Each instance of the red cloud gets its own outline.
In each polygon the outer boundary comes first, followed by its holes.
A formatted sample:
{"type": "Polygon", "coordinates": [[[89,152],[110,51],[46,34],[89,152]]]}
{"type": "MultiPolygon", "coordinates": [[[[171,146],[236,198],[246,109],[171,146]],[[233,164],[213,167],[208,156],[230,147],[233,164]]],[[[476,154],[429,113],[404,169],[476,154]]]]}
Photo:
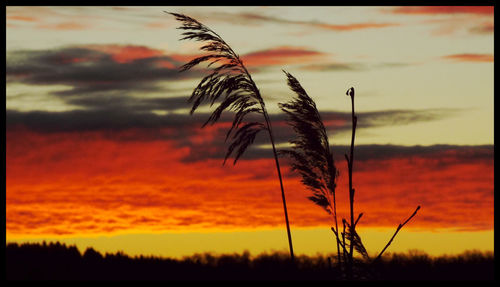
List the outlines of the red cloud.
{"type": "Polygon", "coordinates": [[[458,54],[443,56],[444,59],[453,60],[453,61],[462,62],[494,62],[494,56],[491,54],[470,54],[464,53],[466,54],[458,54]]]}
{"type": "MultiPolygon", "coordinates": [[[[326,57],[325,53],[320,52],[300,47],[281,46],[283,47],[276,47],[268,49],[249,53],[241,56],[241,58],[245,66],[253,68],[254,67],[270,66],[277,65],[303,63],[322,57],[326,57]]],[[[197,57],[203,56],[205,54],[170,54],[169,56],[182,63],[186,63],[197,57]]],[[[221,63],[222,61],[217,62],[221,63]]]]}
{"type": "Polygon", "coordinates": [[[306,62],[318,57],[325,56],[325,54],[320,52],[297,47],[282,46],[284,47],[278,47],[266,50],[258,51],[243,55],[242,59],[245,65],[250,66],[259,66],[280,65],[285,63],[289,64],[300,63],[306,62]]]}
{"type": "Polygon", "coordinates": [[[119,63],[125,63],[133,61],[138,59],[142,59],[161,56],[164,54],[162,50],[154,49],[145,46],[127,45],[88,45],[84,47],[98,51],[106,53],[111,55],[114,60],[119,63]]]}
{"type": "MultiPolygon", "coordinates": [[[[95,132],[43,134],[19,130],[6,132],[6,231],[10,234],[34,234],[43,235],[66,234],[92,234],[134,231],[183,231],[201,229],[239,229],[269,227],[283,227],[283,208],[273,159],[242,160],[235,166],[230,165],[222,166],[220,159],[186,163],[181,160],[190,152],[189,148],[177,147],[174,142],[161,140],[115,140],[122,132],[95,132]]],[[[360,227],[374,226],[395,227],[419,205],[423,208],[407,228],[418,227],[427,230],[438,228],[481,230],[493,228],[493,158],[463,161],[452,150],[425,157],[413,156],[355,162],[354,185],[356,189],[355,213],[364,212],[360,227]]],[[[330,226],[332,220],[325,212],[305,198],[311,193],[301,184],[299,178],[291,172],[287,163],[283,160],[282,168],[289,215],[292,227],[330,226]]],[[[338,212],[341,217],[348,217],[347,173],[344,162],[337,162],[340,173],[337,192],[338,212]]],[[[135,131],[123,131],[129,136],[135,131]]]]}
{"type": "Polygon", "coordinates": [[[494,11],[494,6],[423,6],[413,7],[405,6],[392,9],[391,12],[399,14],[452,14],[464,14],[487,15],[493,15],[494,11]]]}

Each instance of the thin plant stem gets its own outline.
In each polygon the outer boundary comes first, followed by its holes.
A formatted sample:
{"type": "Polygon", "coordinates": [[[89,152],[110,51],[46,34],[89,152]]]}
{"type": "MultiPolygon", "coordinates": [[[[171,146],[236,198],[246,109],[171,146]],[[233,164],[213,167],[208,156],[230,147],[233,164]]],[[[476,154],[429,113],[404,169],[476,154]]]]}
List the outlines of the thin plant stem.
{"type": "Polygon", "coordinates": [[[237,57],[241,64],[245,72],[249,78],[256,91],[259,93],[260,103],[263,113],[272,147],[277,171],[280,184],[281,193],[286,225],[290,256],[293,263],[294,261],[294,255],[290,227],[287,209],[282,177],[277,152],[275,146],[274,139],[271,122],[269,118],[265,104],[255,83],[252,79],[251,75],[243,64],[241,60],[237,57]]]}
{"type": "Polygon", "coordinates": [[[342,238],[344,249],[343,247],[343,252],[344,262],[348,262],[347,261],[348,252],[345,247],[346,245],[345,237],[346,231],[346,222],[344,218],[343,220],[343,227],[342,238]]]}
{"type": "Polygon", "coordinates": [[[280,184],[282,199],[286,224],[287,232],[289,247],[290,254],[292,262],[294,262],[294,256],[293,247],[290,229],[288,216],[286,202],[284,189],[283,185],[281,172],[276,150],[270,121],[266,110],[264,106],[263,107],[264,115],[266,119],[267,127],[267,128],[272,146],[275,162],[280,184]]]}
{"type": "MultiPolygon", "coordinates": [[[[344,232],[341,234],[343,239],[343,243],[340,239],[340,237],[333,227],[331,227],[331,229],[335,236],[336,236],[337,242],[338,243],[340,247],[342,247],[344,255],[343,256],[348,253],[348,252],[345,246],[345,235],[344,237],[345,229],[345,224],[344,227],[344,232]]],[[[344,222],[343,222],[344,224],[346,223],[344,222]]]]}
{"type": "Polygon", "coordinates": [[[336,204],[335,193],[333,193],[334,213],[335,231],[336,238],[337,252],[337,264],[339,267],[340,269],[341,261],[340,253],[340,249],[339,244],[340,246],[338,235],[338,226],[337,215],[336,204]]]}
{"type": "Polygon", "coordinates": [[[353,87],[352,87],[347,91],[347,95],[351,97],[352,111],[352,133],[350,151],[350,155],[348,159],[346,155],[348,165],[349,185],[349,191],[350,213],[350,222],[351,220],[350,228],[353,229],[349,231],[350,236],[349,241],[350,239],[349,256],[349,265],[348,272],[349,276],[352,276],[353,260],[353,252],[354,246],[353,241],[354,241],[353,237],[355,233],[354,230],[355,226],[354,217],[354,190],[352,186],[353,176],[354,147],[355,135],[356,128],[357,122],[357,117],[355,113],[354,101],[355,91],[353,87]]]}

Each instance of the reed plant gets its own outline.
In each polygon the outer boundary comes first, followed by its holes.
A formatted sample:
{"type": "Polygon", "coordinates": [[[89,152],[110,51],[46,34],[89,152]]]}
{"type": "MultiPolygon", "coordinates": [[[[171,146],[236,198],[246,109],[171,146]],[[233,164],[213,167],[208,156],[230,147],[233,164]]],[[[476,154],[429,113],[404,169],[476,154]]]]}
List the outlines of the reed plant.
{"type": "Polygon", "coordinates": [[[285,71],[289,88],[297,95],[294,99],[286,103],[279,103],[281,110],[287,114],[287,121],[296,133],[294,138],[290,140],[291,149],[280,151],[280,153],[290,157],[292,169],[301,175],[303,184],[312,191],[312,196],[308,197],[312,202],[322,208],[333,217],[334,225],[331,229],[335,236],[337,247],[337,258],[338,266],[344,273],[348,279],[353,279],[354,251],[358,252],[366,262],[373,263],[380,259],[382,255],[392,242],[394,238],[404,225],[408,223],[416,214],[420,207],[419,205],[411,216],[397,227],[396,231],[389,241],[376,258],[372,260],[362,242],[361,238],[355,228],[364,213],[359,213],[355,219],[354,204],[355,190],[353,186],[354,146],[356,128],[358,119],[355,113],[354,103],[355,91],[353,87],[349,88],[345,94],[351,98],[351,107],[352,129],[350,149],[349,155],[344,154],[348,168],[349,220],[342,218],[343,231],[339,233],[337,214],[337,205],[335,197],[336,191],[336,180],[339,174],[335,166],[333,156],[331,152],[325,127],[313,99],[309,97],[307,93],[295,77],[285,71]]]}
{"type": "Polygon", "coordinates": [[[286,226],[291,260],[294,260],[293,248],[283,183],[271,122],[263,99],[257,86],[238,54],[214,31],[191,17],[181,14],[166,12],[172,15],[183,24],[178,29],[184,30],[182,40],[193,40],[205,43],[199,49],[209,54],[195,58],[181,67],[180,71],[186,71],[202,63],[208,63],[207,68],[212,72],[204,77],[192,93],[189,102],[193,105],[190,112],[192,115],[202,103],[207,102],[212,106],[215,102],[219,104],[204,124],[203,127],[209,124],[213,125],[218,121],[224,111],[234,111],[234,117],[231,127],[227,132],[225,140],[230,140],[223,164],[232,154],[234,157],[233,166],[253,142],[257,134],[262,131],[267,132],[271,144],[280,186],[286,226]],[[260,121],[246,121],[246,117],[251,114],[260,115],[260,121]]]}
{"type": "Polygon", "coordinates": [[[307,94],[295,77],[285,71],[287,78],[287,83],[291,90],[298,96],[290,102],[279,104],[280,109],[287,114],[288,122],[295,131],[296,137],[290,141],[293,148],[290,150],[280,150],[280,154],[292,158],[291,166],[293,171],[297,171],[302,177],[302,183],[310,189],[313,195],[307,198],[324,209],[333,219],[337,250],[337,261],[339,265],[341,261],[340,254],[340,246],[343,246],[338,235],[338,230],[337,209],[335,192],[336,188],[336,181],[338,174],[330,147],[328,137],[320,115],[313,100],[307,94]]]}

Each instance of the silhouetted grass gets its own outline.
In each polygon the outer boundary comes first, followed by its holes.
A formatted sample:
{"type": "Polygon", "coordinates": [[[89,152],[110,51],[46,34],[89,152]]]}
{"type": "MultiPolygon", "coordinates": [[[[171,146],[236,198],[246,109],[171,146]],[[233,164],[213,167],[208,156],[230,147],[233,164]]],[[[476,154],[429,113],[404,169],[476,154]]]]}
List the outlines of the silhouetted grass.
{"type": "Polygon", "coordinates": [[[354,250],[360,254],[366,263],[370,262],[375,263],[380,259],[397,234],[416,214],[420,208],[419,205],[411,216],[398,226],[395,232],[386,245],[374,260],[371,259],[359,235],[356,231],[356,226],[364,213],[359,213],[356,220],[354,216],[354,201],[355,191],[353,184],[354,143],[358,118],[355,112],[354,103],[355,90],[352,86],[345,94],[351,98],[352,114],[352,130],[350,150],[350,154],[345,156],[348,165],[349,195],[349,206],[350,220],[342,218],[343,231],[339,232],[336,208],[336,180],[339,174],[334,162],[332,153],[330,149],[327,133],[319,112],[314,101],[307,93],[295,77],[285,71],[287,78],[287,84],[296,95],[291,101],[279,104],[280,109],[287,114],[287,121],[295,132],[295,137],[289,141],[292,149],[279,151],[280,153],[289,156],[292,160],[292,171],[296,171],[301,175],[303,184],[314,193],[308,198],[333,216],[335,226],[330,227],[336,237],[337,251],[337,267],[349,279],[355,278],[354,269],[354,250]],[[339,254],[342,246],[342,256],[339,254]]]}
{"type": "Polygon", "coordinates": [[[336,180],[339,173],[335,165],[326,130],[318,110],[314,101],[303,88],[295,77],[285,71],[284,72],[287,77],[287,83],[291,90],[295,92],[296,97],[286,103],[279,103],[279,107],[287,116],[287,123],[292,127],[295,132],[295,137],[289,141],[292,147],[291,149],[283,150],[278,151],[282,155],[289,156],[292,160],[291,165],[292,171],[296,171],[300,174],[302,178],[301,182],[311,191],[313,195],[307,198],[324,209],[327,213],[333,217],[333,221],[335,225],[332,229],[336,237],[337,255],[337,262],[341,263],[340,250],[340,244],[345,251],[345,247],[341,242],[339,237],[336,202],[336,180]]]}
{"type": "MultiPolygon", "coordinates": [[[[335,260],[336,256],[332,254],[311,256],[296,255],[294,264],[290,263],[288,252],[263,253],[253,256],[248,252],[218,255],[208,253],[198,254],[179,259],[145,256],[130,257],[121,252],[101,254],[90,247],[82,253],[74,246],[68,246],[59,243],[41,244],[25,244],[9,243],[6,247],[6,280],[151,280],[155,281],[172,280],[176,281],[183,280],[195,281],[202,280],[342,280],[341,276],[328,258],[335,260]]],[[[387,254],[374,264],[370,265],[360,260],[355,260],[354,271],[354,279],[364,280],[493,280],[494,268],[493,252],[486,253],[470,251],[454,256],[432,257],[417,250],[406,253],[387,254]]]]}
{"type": "Polygon", "coordinates": [[[192,40],[205,43],[199,50],[209,53],[195,58],[181,67],[180,71],[187,71],[200,64],[209,62],[206,68],[212,72],[205,76],[194,90],[188,101],[192,104],[191,114],[193,114],[203,102],[213,105],[218,101],[222,100],[203,126],[216,123],[224,111],[232,111],[234,115],[233,123],[226,135],[226,139],[231,141],[225,156],[224,163],[232,154],[234,158],[233,165],[237,162],[249,146],[254,142],[255,138],[260,131],[267,131],[272,148],[276,166],[281,192],[291,260],[294,261],[294,254],[282,177],[273,134],[271,122],[261,93],[239,55],[214,31],[195,19],[185,15],[164,11],[174,16],[176,20],[182,23],[178,28],[184,31],[181,40],[192,40]],[[253,121],[247,122],[247,115],[259,115],[260,121],[253,121]]]}

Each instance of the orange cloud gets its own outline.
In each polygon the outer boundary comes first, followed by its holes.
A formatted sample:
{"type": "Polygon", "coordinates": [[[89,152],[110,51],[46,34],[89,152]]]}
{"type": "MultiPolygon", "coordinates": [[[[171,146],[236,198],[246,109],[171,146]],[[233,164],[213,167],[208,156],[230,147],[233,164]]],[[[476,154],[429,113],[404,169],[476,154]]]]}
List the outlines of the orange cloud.
{"type": "MultiPolygon", "coordinates": [[[[175,142],[158,139],[132,140],[134,131],[110,132],[37,133],[19,129],[6,132],[6,232],[19,235],[98,234],[113,232],[154,231],[180,231],[210,229],[239,229],[283,226],[283,212],[280,192],[273,159],[265,158],[251,160],[243,159],[235,166],[229,164],[223,167],[220,158],[187,163],[182,160],[191,152],[189,147],[179,147],[175,142]]],[[[409,225],[427,230],[438,228],[481,230],[493,228],[493,159],[472,159],[465,161],[452,150],[427,156],[407,156],[355,162],[354,185],[356,192],[355,213],[364,212],[360,225],[365,227],[372,226],[395,227],[419,205],[423,208],[409,225]]],[[[281,162],[291,227],[329,226],[332,222],[325,212],[305,198],[310,194],[290,170],[286,161],[281,162]]],[[[347,172],[343,161],[336,163],[340,171],[337,198],[339,206],[338,212],[341,217],[348,217],[347,172]]],[[[190,140],[204,141],[202,137],[190,140]]]]}
{"type": "Polygon", "coordinates": [[[147,23],[144,25],[148,28],[153,28],[164,29],[172,26],[172,24],[167,23],[163,21],[154,21],[147,23]]]}
{"type": "Polygon", "coordinates": [[[421,6],[415,7],[405,6],[392,9],[392,13],[403,14],[456,14],[464,14],[487,15],[493,15],[494,11],[494,6],[421,6]]]}
{"type": "Polygon", "coordinates": [[[81,30],[89,28],[91,26],[77,22],[60,22],[62,23],[52,24],[48,24],[38,25],[38,28],[50,29],[57,30],[81,30]]]}
{"type": "Polygon", "coordinates": [[[30,16],[16,15],[10,15],[12,16],[7,16],[7,20],[21,21],[28,22],[34,22],[38,21],[38,19],[34,17],[30,16]]]}
{"type": "Polygon", "coordinates": [[[316,26],[324,29],[338,31],[349,31],[366,29],[377,28],[384,28],[394,26],[398,26],[401,24],[391,23],[355,23],[351,24],[340,25],[328,24],[319,24],[314,26],[316,26]]]}
{"type": "Polygon", "coordinates": [[[490,34],[494,33],[494,23],[492,22],[487,22],[475,26],[470,29],[470,32],[478,34],[490,34]]]}
{"type": "MultiPolygon", "coordinates": [[[[216,20],[224,22],[234,23],[234,19],[238,19],[238,24],[243,25],[253,25],[257,24],[268,23],[290,25],[299,25],[329,30],[340,31],[348,31],[375,28],[382,28],[400,25],[395,23],[364,23],[342,24],[331,24],[323,22],[313,21],[300,21],[277,17],[262,15],[264,14],[246,13],[242,13],[236,14],[221,12],[212,13],[211,20],[216,20]]],[[[206,18],[202,15],[199,15],[199,18],[206,18]]],[[[298,34],[303,36],[304,31],[298,34]]]]}
{"type": "Polygon", "coordinates": [[[459,62],[494,62],[494,56],[491,54],[474,54],[467,53],[463,54],[458,54],[443,56],[444,59],[451,60],[459,62]]]}

